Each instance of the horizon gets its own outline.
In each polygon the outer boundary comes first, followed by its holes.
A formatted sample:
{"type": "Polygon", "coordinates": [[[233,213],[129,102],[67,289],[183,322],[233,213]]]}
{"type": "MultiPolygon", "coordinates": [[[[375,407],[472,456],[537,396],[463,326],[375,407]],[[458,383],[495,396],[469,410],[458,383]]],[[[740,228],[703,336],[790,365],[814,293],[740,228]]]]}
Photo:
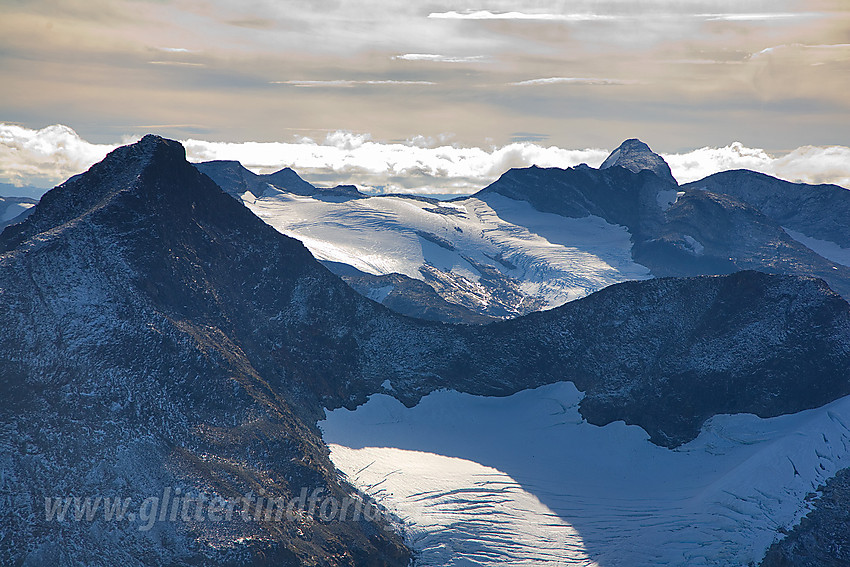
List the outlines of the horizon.
{"type": "MultiPolygon", "coordinates": [[[[196,163],[218,160],[235,161],[254,173],[266,174],[290,167],[301,177],[319,188],[350,184],[369,195],[406,194],[445,198],[470,195],[484,188],[510,169],[534,166],[568,168],[583,164],[598,168],[619,144],[608,148],[566,149],[529,142],[516,142],[500,147],[481,148],[452,145],[429,146],[410,141],[406,143],[382,143],[371,140],[369,136],[340,131],[329,134],[323,141],[222,143],[194,139],[178,140],[186,150],[188,162],[196,163]]],[[[38,198],[51,188],[86,170],[115,148],[138,141],[142,136],[124,138],[120,143],[94,144],[83,139],[69,127],[56,124],[37,131],[13,124],[0,123],[0,196],[38,198]]],[[[850,148],[843,146],[820,147],[810,146],[798,148],[781,156],[772,155],[760,148],[749,148],[737,141],[722,148],[702,147],[679,154],[658,153],[669,165],[674,177],[681,184],[697,181],[715,173],[736,169],[748,169],[792,182],[813,184],[830,183],[850,189],[850,148]]]]}

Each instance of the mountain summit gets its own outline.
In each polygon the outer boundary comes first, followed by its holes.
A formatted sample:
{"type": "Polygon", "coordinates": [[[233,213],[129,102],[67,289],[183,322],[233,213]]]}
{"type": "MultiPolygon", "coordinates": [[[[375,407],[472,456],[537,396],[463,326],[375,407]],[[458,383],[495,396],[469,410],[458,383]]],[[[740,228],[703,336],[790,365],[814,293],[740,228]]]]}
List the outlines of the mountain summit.
{"type": "Polygon", "coordinates": [[[672,174],[669,166],[661,156],[653,152],[648,145],[638,139],[633,138],[625,141],[606,158],[599,169],[605,169],[615,166],[623,167],[635,173],[645,169],[653,172],[660,178],[678,185],[672,174]]]}

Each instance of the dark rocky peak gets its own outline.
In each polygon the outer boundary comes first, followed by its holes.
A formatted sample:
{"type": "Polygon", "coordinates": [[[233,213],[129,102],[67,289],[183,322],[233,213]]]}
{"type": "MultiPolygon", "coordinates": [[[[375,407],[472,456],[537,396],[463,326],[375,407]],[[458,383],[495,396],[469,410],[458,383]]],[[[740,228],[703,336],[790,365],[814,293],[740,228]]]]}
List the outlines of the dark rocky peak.
{"type": "Polygon", "coordinates": [[[194,164],[197,169],[212,179],[223,189],[228,193],[238,198],[248,190],[257,196],[256,191],[260,190],[265,184],[261,181],[259,176],[246,168],[239,162],[233,160],[216,160],[194,164]]]}
{"type": "MultiPolygon", "coordinates": [[[[117,196],[133,194],[140,198],[144,192],[139,189],[158,185],[154,180],[158,177],[175,180],[188,173],[191,168],[185,158],[185,150],[178,142],[147,134],[137,143],[117,148],[83,174],[77,175],[46,193],[26,221],[10,227],[0,235],[0,252],[11,250],[26,240],[36,235],[82,219],[94,211],[107,207],[117,196]]],[[[172,190],[180,193],[182,184],[171,182],[172,190]]]]}
{"type": "Polygon", "coordinates": [[[526,201],[539,211],[553,213],[572,218],[581,218],[590,215],[598,216],[610,223],[626,226],[635,237],[641,239],[663,221],[664,210],[659,201],[659,192],[672,190],[669,182],[661,179],[652,171],[642,170],[636,173],[624,168],[613,168],[602,170],[580,166],[567,169],[534,167],[509,170],[491,185],[473,196],[485,200],[489,194],[497,193],[513,199],[526,201]]]}
{"type": "Polygon", "coordinates": [[[660,178],[673,184],[678,185],[670,170],[669,166],[661,156],[653,152],[648,145],[637,139],[628,139],[610,154],[598,169],[603,170],[615,166],[623,167],[635,173],[645,170],[649,170],[653,172],[660,178]]]}
{"type": "Polygon", "coordinates": [[[331,188],[324,188],[316,187],[299,176],[295,171],[288,167],[271,174],[255,174],[236,161],[218,160],[194,164],[197,169],[212,179],[227,193],[240,200],[245,193],[249,191],[256,198],[273,195],[278,192],[285,192],[305,196],[310,196],[327,200],[339,200],[368,197],[352,185],[342,185],[331,188]]]}
{"type": "Polygon", "coordinates": [[[266,182],[280,189],[299,195],[312,195],[317,191],[316,187],[303,179],[293,170],[287,167],[271,174],[261,176],[266,182]]]}

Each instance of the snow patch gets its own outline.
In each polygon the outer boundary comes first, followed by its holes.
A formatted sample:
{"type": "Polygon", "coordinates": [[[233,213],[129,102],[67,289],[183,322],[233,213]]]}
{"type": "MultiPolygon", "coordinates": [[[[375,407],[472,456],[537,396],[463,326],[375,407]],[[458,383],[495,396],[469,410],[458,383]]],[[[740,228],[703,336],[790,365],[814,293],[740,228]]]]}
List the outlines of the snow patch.
{"type": "Polygon", "coordinates": [[[384,286],[370,290],[367,296],[370,299],[379,303],[382,303],[387,297],[396,287],[393,285],[384,286]]]}
{"type": "Polygon", "coordinates": [[[690,235],[684,235],[684,239],[689,249],[693,253],[698,256],[703,254],[704,250],[704,246],[698,241],[690,235]]]}
{"type": "Polygon", "coordinates": [[[819,255],[828,260],[850,267],[850,248],[844,248],[837,244],[831,241],[822,240],[807,236],[800,232],[783,227],[786,233],[795,240],[807,247],[819,255]]]}
{"type": "Polygon", "coordinates": [[[677,201],[678,197],[682,193],[675,189],[671,190],[659,191],[656,196],[657,202],[662,211],[666,211],[677,201]]]}

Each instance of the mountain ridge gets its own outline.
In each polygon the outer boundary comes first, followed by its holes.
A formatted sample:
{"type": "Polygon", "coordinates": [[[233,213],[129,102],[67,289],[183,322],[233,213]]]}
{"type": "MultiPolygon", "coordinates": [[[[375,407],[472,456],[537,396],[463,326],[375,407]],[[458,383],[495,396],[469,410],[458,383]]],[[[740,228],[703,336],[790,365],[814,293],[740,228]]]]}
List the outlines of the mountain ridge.
{"type": "Polygon", "coordinates": [[[280,564],[405,565],[409,556],[397,535],[370,521],[229,524],[163,523],[147,536],[130,526],[45,523],[38,514],[41,497],[99,492],[143,498],[172,485],[233,498],[252,488],[286,499],[304,488],[322,489],[341,499],[355,494],[331,466],[316,424],[326,409],[358,406],[390,380],[395,396],[409,406],[437,388],[500,396],[546,383],[569,380],[586,393],[580,409],[587,421],[600,425],[620,420],[643,426],[654,442],[673,447],[693,438],[704,420],[718,412],[749,411],[770,415],[814,407],[850,392],[850,306],[818,279],[743,272],[729,276],[627,282],[550,311],[480,327],[425,322],[400,316],[361,296],[319,264],[301,243],[278,233],[188,163],[178,143],[147,136],[139,144],[114,151],[104,162],[52,191],[28,220],[0,234],[0,383],[7,394],[0,403],[0,427],[11,432],[2,453],[5,486],[15,494],[31,496],[28,505],[4,510],[1,554],[37,564],[87,564],[102,554],[113,562],[170,563],[188,562],[261,564],[272,559],[280,564]]]}

